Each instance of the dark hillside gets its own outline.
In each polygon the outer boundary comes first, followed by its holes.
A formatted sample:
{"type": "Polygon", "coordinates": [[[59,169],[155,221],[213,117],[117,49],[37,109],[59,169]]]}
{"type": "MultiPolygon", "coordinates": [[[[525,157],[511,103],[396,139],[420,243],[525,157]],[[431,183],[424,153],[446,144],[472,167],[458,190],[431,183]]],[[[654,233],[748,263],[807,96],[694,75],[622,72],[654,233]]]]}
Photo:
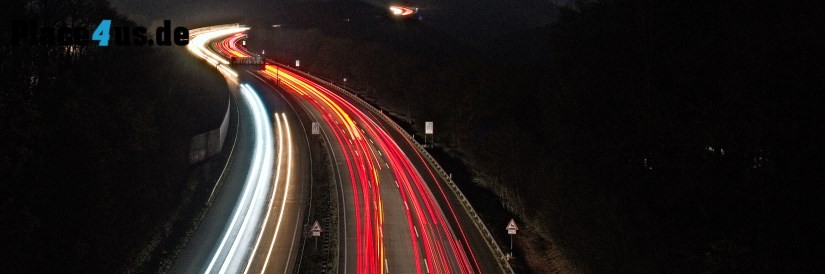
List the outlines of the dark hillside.
{"type": "Polygon", "coordinates": [[[340,18],[373,22],[354,29],[339,28],[339,21],[317,22],[310,27],[252,28],[250,46],[289,63],[301,58],[303,68],[339,83],[346,76],[348,85],[422,130],[424,120],[436,122],[438,144],[459,157],[474,171],[474,182],[498,194],[507,209],[525,221],[527,227],[517,244],[534,272],[771,272],[792,270],[806,272],[823,267],[815,255],[823,253],[815,234],[824,228],[818,220],[821,173],[821,138],[823,109],[821,66],[823,45],[815,30],[817,9],[778,4],[636,1],[622,2],[604,1],[561,10],[559,20],[550,26],[514,31],[477,48],[435,35],[425,44],[397,42],[418,39],[427,24],[349,13],[345,6],[337,10],[340,18]]]}

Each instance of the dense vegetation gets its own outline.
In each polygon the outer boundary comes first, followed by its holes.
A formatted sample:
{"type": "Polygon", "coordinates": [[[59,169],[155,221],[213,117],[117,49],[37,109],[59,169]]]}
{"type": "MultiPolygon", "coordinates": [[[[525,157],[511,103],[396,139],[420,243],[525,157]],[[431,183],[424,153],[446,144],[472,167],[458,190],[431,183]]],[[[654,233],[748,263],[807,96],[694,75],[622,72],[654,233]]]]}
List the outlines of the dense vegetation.
{"type": "Polygon", "coordinates": [[[2,42],[0,46],[0,179],[0,234],[1,251],[0,268],[9,273],[107,273],[153,271],[145,268],[148,260],[164,251],[157,243],[168,233],[170,214],[180,203],[190,171],[188,160],[189,139],[196,134],[218,126],[226,106],[225,83],[208,68],[195,61],[181,48],[70,46],[36,46],[14,45],[10,43],[11,21],[17,19],[38,20],[42,26],[60,26],[65,24],[92,29],[101,19],[114,19],[114,26],[131,24],[102,1],[27,1],[15,0],[2,3],[2,42]]]}
{"type": "MultiPolygon", "coordinates": [[[[293,16],[267,21],[251,33],[251,48],[265,51],[284,61],[300,60],[303,68],[347,85],[406,119],[410,115],[421,132],[424,120],[435,121],[437,142],[463,158],[476,173],[474,181],[500,195],[505,206],[525,223],[519,246],[533,272],[766,272],[811,271],[823,267],[816,232],[823,230],[818,214],[821,204],[821,156],[821,142],[814,142],[823,130],[821,63],[823,45],[816,32],[815,9],[796,8],[786,4],[722,3],[699,1],[589,1],[572,8],[562,8],[558,21],[553,25],[515,32],[480,46],[469,46],[452,40],[420,22],[391,20],[380,13],[365,14],[364,7],[305,8],[285,9],[280,12],[307,16],[303,22],[293,16]],[[282,28],[269,28],[271,23],[285,23],[282,28]],[[818,70],[806,70],[808,64],[818,64],[818,70]]],[[[490,224],[497,231],[503,224],[490,224]]]]}

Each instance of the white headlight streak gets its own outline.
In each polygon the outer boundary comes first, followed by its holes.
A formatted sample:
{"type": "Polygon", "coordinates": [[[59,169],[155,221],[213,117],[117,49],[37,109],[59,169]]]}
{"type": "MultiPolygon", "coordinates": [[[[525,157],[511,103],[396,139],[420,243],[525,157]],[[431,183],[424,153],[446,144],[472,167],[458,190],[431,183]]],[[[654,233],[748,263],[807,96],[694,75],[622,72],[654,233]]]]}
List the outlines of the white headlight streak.
{"type": "Polygon", "coordinates": [[[224,27],[226,28],[221,28],[204,32],[193,37],[190,41],[190,44],[186,47],[196,55],[202,57],[212,64],[217,65],[219,64],[228,65],[229,61],[225,58],[213,52],[207,48],[208,42],[219,37],[245,31],[249,29],[248,27],[224,27]]]}
{"type": "Polygon", "coordinates": [[[248,249],[259,232],[258,225],[262,220],[263,211],[266,205],[266,199],[272,178],[272,167],[274,162],[272,129],[268,115],[260,99],[252,88],[247,84],[241,84],[241,94],[245,101],[250,107],[254,121],[255,143],[253,150],[253,159],[248,172],[241,198],[236,206],[231,219],[219,245],[212,258],[208,267],[205,272],[211,274],[216,266],[220,266],[218,273],[238,273],[246,264],[242,261],[248,257],[248,249]]]}
{"type": "MultiPolygon", "coordinates": [[[[282,113],[274,115],[278,141],[276,156],[273,129],[269,114],[257,92],[246,82],[240,85],[240,96],[245,104],[238,104],[238,108],[247,107],[252,119],[254,141],[251,147],[251,162],[247,170],[242,190],[216,247],[206,261],[210,264],[204,268],[204,273],[233,273],[262,272],[266,267],[279,232],[289,191],[293,165],[293,148],[290,128],[286,115],[282,113]],[[273,233],[270,242],[265,258],[257,258],[263,263],[260,270],[251,270],[252,262],[259,250],[262,239],[268,233],[273,233]],[[277,218],[270,222],[270,217],[279,202],[281,203],[277,218]]],[[[210,50],[208,45],[212,40],[250,29],[234,25],[224,25],[193,30],[194,35],[190,39],[189,51],[212,64],[226,77],[237,80],[239,74],[228,66],[229,62],[226,58],[210,50]]]]}

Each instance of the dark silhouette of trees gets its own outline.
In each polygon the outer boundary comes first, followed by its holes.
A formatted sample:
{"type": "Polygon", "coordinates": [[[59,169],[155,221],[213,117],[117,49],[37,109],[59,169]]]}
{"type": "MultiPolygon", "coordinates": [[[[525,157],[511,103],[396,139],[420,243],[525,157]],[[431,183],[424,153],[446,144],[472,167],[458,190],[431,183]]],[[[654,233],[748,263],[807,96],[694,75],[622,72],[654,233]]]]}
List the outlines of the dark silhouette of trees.
{"type": "Polygon", "coordinates": [[[4,1],[2,12],[2,42],[0,46],[0,156],[0,241],[3,245],[0,268],[13,273],[106,273],[148,271],[140,253],[147,248],[168,221],[170,211],[178,205],[189,173],[188,158],[189,137],[218,126],[226,106],[225,83],[191,58],[180,48],[117,47],[10,44],[12,20],[37,20],[41,27],[73,26],[91,28],[103,19],[112,19],[116,25],[133,25],[109,7],[107,1],[4,1]]]}

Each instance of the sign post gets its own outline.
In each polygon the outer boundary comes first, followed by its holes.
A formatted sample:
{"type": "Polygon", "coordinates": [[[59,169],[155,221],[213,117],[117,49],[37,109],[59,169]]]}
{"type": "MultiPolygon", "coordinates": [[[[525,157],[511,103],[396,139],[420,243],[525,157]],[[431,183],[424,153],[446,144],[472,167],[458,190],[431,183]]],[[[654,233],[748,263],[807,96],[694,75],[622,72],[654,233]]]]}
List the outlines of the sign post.
{"type": "Polygon", "coordinates": [[[508,260],[511,256],[512,258],[513,249],[512,236],[516,234],[517,234],[518,227],[515,222],[514,219],[511,219],[508,224],[507,223],[506,229],[510,238],[510,254],[508,254],[508,260]]]}
{"type": "MultiPolygon", "coordinates": [[[[432,139],[433,131],[433,122],[429,121],[425,122],[425,147],[427,143],[427,135],[430,135],[430,139],[432,139]]],[[[432,140],[431,141],[432,143],[432,140]]]]}
{"type": "Polygon", "coordinates": [[[317,249],[317,244],[318,238],[321,234],[322,230],[323,231],[318,221],[316,220],[313,225],[310,231],[315,239],[315,249],[317,249]]]}

